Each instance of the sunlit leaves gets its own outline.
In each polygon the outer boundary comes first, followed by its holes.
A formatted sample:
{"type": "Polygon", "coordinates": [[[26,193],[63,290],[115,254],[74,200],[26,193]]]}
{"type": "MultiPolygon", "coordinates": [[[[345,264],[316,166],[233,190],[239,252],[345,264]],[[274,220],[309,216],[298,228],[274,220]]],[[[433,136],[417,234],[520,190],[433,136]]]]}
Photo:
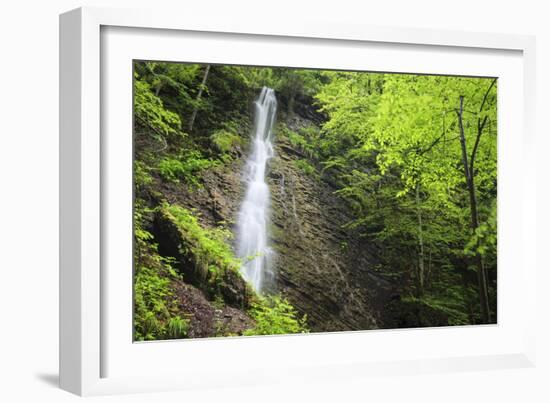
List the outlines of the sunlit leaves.
{"type": "Polygon", "coordinates": [[[331,80],[316,96],[330,120],[323,125],[319,148],[326,158],[321,162],[326,171],[338,176],[341,188],[336,192],[348,201],[354,212],[354,219],[346,226],[359,229],[363,234],[383,242],[385,264],[405,278],[417,276],[415,266],[420,258],[424,259],[432,297],[426,303],[448,313],[455,323],[464,323],[471,319],[459,312],[472,295],[466,288],[462,294],[443,292],[449,284],[457,281],[455,270],[468,269],[465,256],[480,253],[489,264],[496,264],[496,220],[492,206],[496,197],[496,87],[492,79],[440,76],[329,72],[323,74],[331,80]],[[464,97],[464,124],[469,163],[473,165],[473,174],[478,196],[480,227],[471,235],[470,208],[459,139],[457,111],[460,96],[464,97]],[[420,256],[420,239],[425,252],[420,256]],[[442,279],[434,281],[437,274],[442,279]],[[466,267],[455,266],[459,262],[466,267]]]}
{"type": "Polygon", "coordinates": [[[255,327],[244,332],[244,335],[271,335],[280,334],[307,333],[306,316],[301,317],[293,306],[285,299],[277,295],[272,296],[260,297],[257,302],[253,302],[250,313],[256,323],[255,327]]]}
{"type": "Polygon", "coordinates": [[[149,84],[140,80],[134,80],[134,111],[136,120],[141,124],[148,126],[152,130],[152,134],[158,136],[165,136],[177,133],[181,128],[181,122],[179,116],[173,112],[166,110],[163,105],[162,101],[158,97],[154,95],[149,84]]]}

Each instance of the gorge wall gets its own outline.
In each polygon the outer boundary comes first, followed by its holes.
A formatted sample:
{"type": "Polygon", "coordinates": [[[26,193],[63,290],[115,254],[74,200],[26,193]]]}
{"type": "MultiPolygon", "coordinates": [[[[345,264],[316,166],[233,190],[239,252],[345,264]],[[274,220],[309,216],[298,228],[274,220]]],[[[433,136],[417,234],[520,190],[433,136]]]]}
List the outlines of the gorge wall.
{"type": "MultiPolygon", "coordinates": [[[[362,241],[351,231],[342,227],[351,220],[347,205],[334,193],[335,189],[316,174],[306,174],[297,166],[296,161],[305,158],[285,137],[279,136],[276,142],[276,155],[272,161],[269,179],[272,197],[272,242],[276,252],[275,265],[275,288],[288,298],[301,311],[308,314],[308,323],[313,331],[333,331],[345,329],[371,329],[381,327],[381,305],[389,294],[389,285],[370,269],[375,262],[376,249],[362,241]]],[[[285,123],[291,128],[312,123],[299,116],[295,116],[285,123]]]]}
{"type": "MultiPolygon", "coordinates": [[[[318,116],[314,116],[308,107],[298,102],[295,106],[295,113],[279,112],[275,132],[275,156],[270,160],[267,176],[271,194],[271,224],[269,229],[272,247],[275,252],[273,264],[274,279],[266,285],[266,290],[280,293],[302,314],[306,314],[309,328],[314,332],[326,331],[363,330],[385,327],[383,313],[391,294],[389,283],[372,270],[376,263],[377,249],[343,226],[352,219],[345,202],[334,193],[335,188],[322,178],[319,169],[306,174],[296,161],[307,159],[282,133],[281,128],[285,127],[294,130],[318,124],[318,116]]],[[[176,184],[161,183],[162,193],[170,203],[177,203],[197,212],[202,226],[213,227],[222,223],[235,230],[237,214],[244,195],[244,185],[241,175],[248,150],[244,147],[234,149],[233,161],[202,172],[202,188],[192,190],[176,184]]],[[[251,127],[242,127],[243,132],[249,131],[251,127]]],[[[157,237],[163,232],[156,229],[157,237]]],[[[211,309],[207,316],[215,315],[211,309]]]]}

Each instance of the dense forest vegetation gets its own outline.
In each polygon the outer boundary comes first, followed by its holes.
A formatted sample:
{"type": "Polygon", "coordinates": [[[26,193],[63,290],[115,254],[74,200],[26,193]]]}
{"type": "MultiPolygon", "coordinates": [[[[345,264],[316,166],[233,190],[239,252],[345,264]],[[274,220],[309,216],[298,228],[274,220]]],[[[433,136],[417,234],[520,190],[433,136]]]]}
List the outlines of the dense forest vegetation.
{"type": "Polygon", "coordinates": [[[496,323],[497,255],[497,79],[481,78],[149,62],[134,62],[134,219],[135,251],[134,255],[135,340],[244,335],[282,334],[316,331],[496,323]],[[274,131],[276,148],[268,179],[273,195],[272,239],[277,255],[273,283],[265,292],[257,293],[241,276],[242,261],[236,258],[234,240],[235,217],[243,194],[241,174],[249,148],[253,119],[253,102],[263,86],[274,88],[279,106],[274,131]],[[321,258],[305,258],[308,247],[322,248],[321,258]],[[334,278],[346,286],[335,287],[334,278]]]}

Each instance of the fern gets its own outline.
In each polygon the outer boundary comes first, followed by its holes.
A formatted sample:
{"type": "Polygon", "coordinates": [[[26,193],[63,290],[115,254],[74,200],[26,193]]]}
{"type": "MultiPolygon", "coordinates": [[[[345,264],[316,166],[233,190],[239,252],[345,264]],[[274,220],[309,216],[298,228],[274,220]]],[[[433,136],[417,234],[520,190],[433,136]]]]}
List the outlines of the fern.
{"type": "Polygon", "coordinates": [[[306,324],[307,318],[306,314],[300,318],[298,313],[294,307],[285,299],[278,296],[267,296],[258,299],[258,301],[253,303],[251,308],[250,313],[256,323],[255,327],[244,332],[244,335],[270,335],[281,334],[306,333],[309,331],[306,324]]]}

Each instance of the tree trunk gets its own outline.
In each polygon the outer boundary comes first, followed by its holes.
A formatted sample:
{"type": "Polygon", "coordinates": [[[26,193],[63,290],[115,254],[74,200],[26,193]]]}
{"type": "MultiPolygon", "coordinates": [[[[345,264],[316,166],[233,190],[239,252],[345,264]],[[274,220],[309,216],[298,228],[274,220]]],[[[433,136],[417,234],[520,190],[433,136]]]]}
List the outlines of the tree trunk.
{"type": "Polygon", "coordinates": [[[197,94],[196,100],[196,104],[191,116],[188,127],[188,132],[190,133],[192,131],[194,123],[195,120],[198,112],[199,105],[202,95],[208,76],[210,68],[210,65],[207,65],[205,69],[205,70],[202,81],[197,94]]]}
{"type": "Polygon", "coordinates": [[[289,117],[293,117],[294,115],[295,96],[294,92],[292,92],[289,96],[287,108],[287,110],[289,117]]]}
{"type": "Polygon", "coordinates": [[[418,296],[422,298],[424,291],[425,265],[425,256],[424,249],[422,216],[420,206],[420,195],[419,190],[420,186],[417,182],[415,196],[417,213],[418,233],[418,245],[419,249],[418,260],[418,296]]]}
{"type": "MultiPolygon", "coordinates": [[[[463,167],[469,195],[471,218],[471,224],[472,232],[474,235],[479,225],[478,212],[474,179],[473,174],[473,163],[469,166],[463,122],[463,109],[464,97],[460,95],[460,107],[457,113],[460,133],[460,139],[462,154],[463,167]]],[[[482,258],[481,254],[476,251],[475,258],[477,269],[478,288],[482,319],[483,323],[490,323],[490,313],[488,299],[487,280],[482,258]]],[[[476,141],[477,145],[481,133],[479,132],[476,141]]]]}
{"type": "Polygon", "coordinates": [[[157,96],[158,97],[162,87],[162,84],[159,83],[156,87],[155,90],[155,96],[157,96]]]}

